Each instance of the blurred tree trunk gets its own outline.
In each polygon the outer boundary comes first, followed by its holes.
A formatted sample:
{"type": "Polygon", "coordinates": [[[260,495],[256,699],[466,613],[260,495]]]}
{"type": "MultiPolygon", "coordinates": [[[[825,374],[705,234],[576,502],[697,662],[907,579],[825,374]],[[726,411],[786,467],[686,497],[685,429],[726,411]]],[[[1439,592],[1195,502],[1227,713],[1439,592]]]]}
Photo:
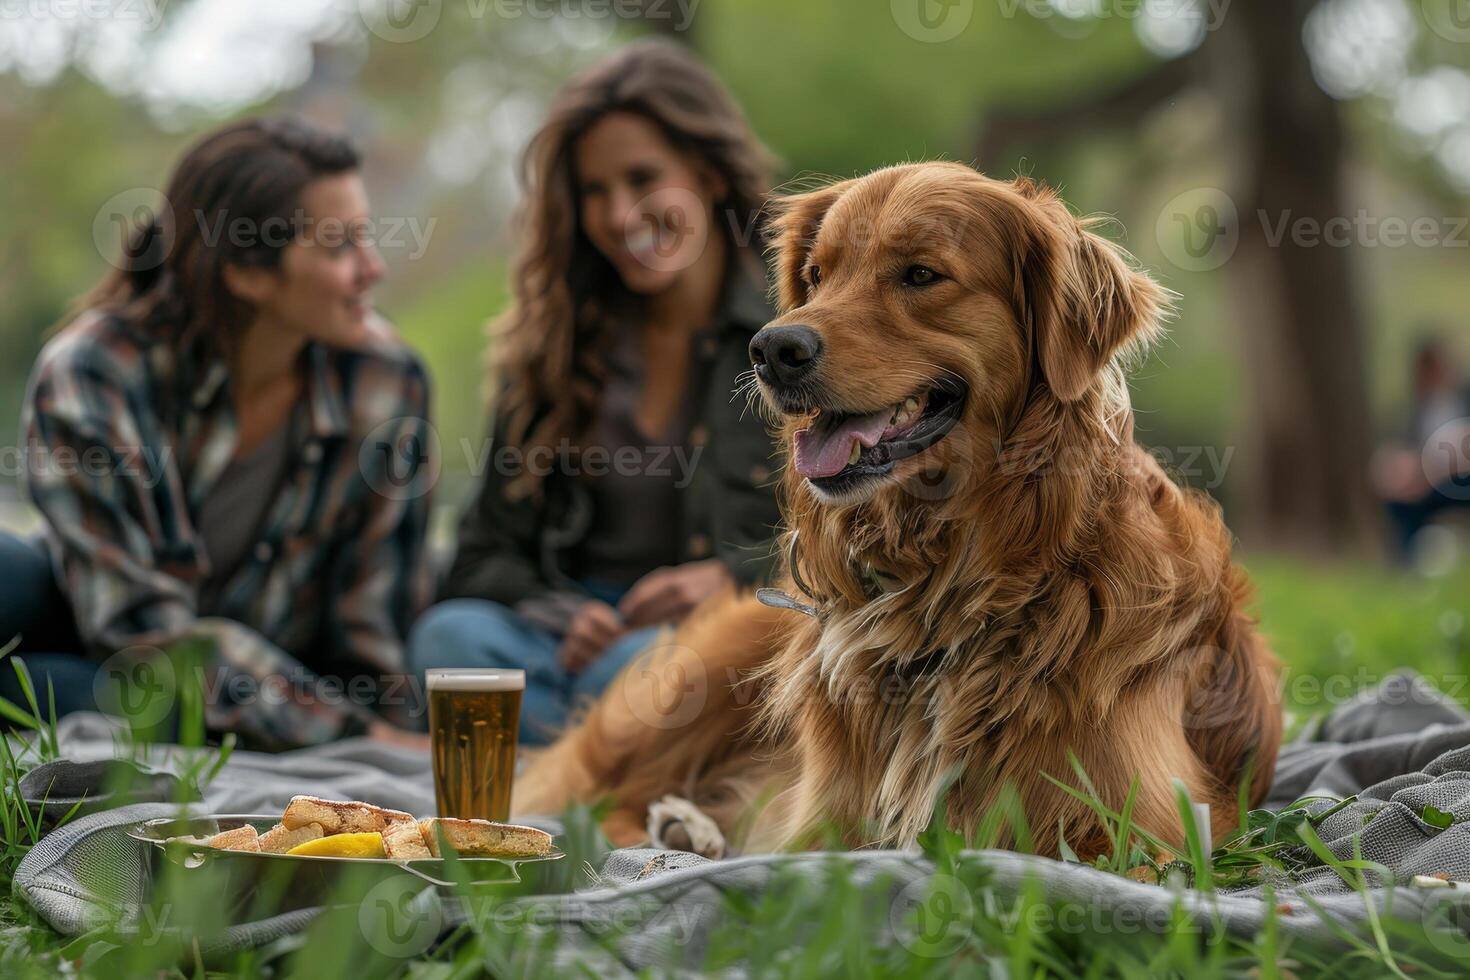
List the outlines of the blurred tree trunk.
{"type": "Polygon", "coordinates": [[[1372,545],[1377,521],[1367,475],[1370,440],[1361,304],[1352,272],[1356,245],[1326,244],[1320,231],[1330,219],[1350,218],[1343,190],[1344,133],[1337,105],[1316,83],[1302,39],[1304,22],[1315,0],[1250,0],[1234,5],[1211,54],[1217,91],[1225,102],[1228,135],[1240,145],[1241,181],[1232,191],[1241,219],[1238,249],[1223,270],[1242,345],[1250,388],[1246,414],[1243,536],[1266,545],[1323,555],[1367,551],[1372,545]],[[1294,240],[1291,227],[1302,218],[1319,234],[1294,240]]]}
{"type": "Polygon", "coordinates": [[[1227,324],[1240,331],[1248,388],[1241,452],[1241,515],[1231,523],[1249,542],[1316,555],[1368,552],[1374,545],[1378,517],[1368,482],[1369,428],[1361,307],[1352,276],[1355,245],[1326,245],[1319,232],[1330,218],[1351,219],[1343,192],[1344,135],[1337,105],[1316,83],[1302,38],[1305,19],[1317,0],[1236,0],[1220,28],[1189,56],[1161,63],[1115,87],[1060,106],[991,113],[978,140],[977,156],[989,170],[1010,170],[1018,144],[1033,153],[1039,144],[1055,146],[1090,131],[1136,127],[1140,117],[1190,86],[1204,85],[1225,109],[1224,147],[1234,185],[1226,188],[1240,217],[1238,248],[1222,270],[1227,286],[1227,324]],[[1319,233],[1314,242],[1293,242],[1291,225],[1305,217],[1319,233]]]}

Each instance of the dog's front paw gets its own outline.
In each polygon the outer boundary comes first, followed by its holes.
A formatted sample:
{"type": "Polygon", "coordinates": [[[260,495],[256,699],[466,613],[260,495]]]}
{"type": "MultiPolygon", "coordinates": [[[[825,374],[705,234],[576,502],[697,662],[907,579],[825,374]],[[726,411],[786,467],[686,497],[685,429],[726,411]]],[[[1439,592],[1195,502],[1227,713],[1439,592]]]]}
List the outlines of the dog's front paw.
{"type": "Polygon", "coordinates": [[[726,853],[726,840],[715,822],[693,803],[681,797],[668,795],[650,805],[647,825],[650,838],[654,847],[692,852],[711,859],[721,859],[726,853]]]}

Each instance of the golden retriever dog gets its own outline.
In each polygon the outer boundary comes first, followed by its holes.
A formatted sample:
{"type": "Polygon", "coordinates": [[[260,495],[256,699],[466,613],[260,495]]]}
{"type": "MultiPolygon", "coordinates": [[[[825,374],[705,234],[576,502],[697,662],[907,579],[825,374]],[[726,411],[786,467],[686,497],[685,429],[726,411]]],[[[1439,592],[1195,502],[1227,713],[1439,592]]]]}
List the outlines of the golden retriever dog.
{"type": "Polygon", "coordinates": [[[1053,783],[1084,784],[1117,813],[1135,785],[1134,821],[1176,847],[1184,837],[1175,784],[1210,808],[1217,836],[1234,825],[1241,782],[1256,803],[1269,787],[1281,733],[1276,664],[1247,614],[1248,581],[1232,561],[1232,539],[1209,497],[1177,486],[1135,439],[1124,366],[1161,329],[1170,296],[1047,189],[1028,179],[997,181],[956,163],[919,163],[886,169],[777,201],[771,224],[780,315],[752,340],[753,383],[781,429],[785,569],[783,593],[714,601],[624,673],[580,722],[530,765],[514,791],[516,813],[557,812],[570,801],[613,800],[605,828],[616,843],[653,842],[708,853],[804,848],[835,840],[854,846],[912,846],[936,813],[968,838],[1055,855],[1064,843],[1085,857],[1110,846],[1095,812],[1053,783]]]}

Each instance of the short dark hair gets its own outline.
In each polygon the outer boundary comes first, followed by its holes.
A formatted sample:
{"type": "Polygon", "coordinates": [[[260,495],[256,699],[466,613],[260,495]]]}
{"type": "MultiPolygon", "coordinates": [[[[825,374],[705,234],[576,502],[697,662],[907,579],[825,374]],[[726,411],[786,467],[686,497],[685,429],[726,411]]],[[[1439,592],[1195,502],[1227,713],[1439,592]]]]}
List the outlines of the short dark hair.
{"type": "Polygon", "coordinates": [[[172,171],[160,210],[137,223],[127,235],[114,270],[79,302],[83,308],[104,309],[125,317],[151,332],[185,345],[196,340],[216,350],[227,350],[250,320],[251,311],[225,287],[225,266],[277,267],[288,240],[263,234],[241,236],[217,234],[227,224],[242,221],[257,230],[278,222],[290,228],[305,186],[317,179],[357,170],[361,156],[349,139],[294,118],[252,118],[214,130],[192,145],[172,171]]]}

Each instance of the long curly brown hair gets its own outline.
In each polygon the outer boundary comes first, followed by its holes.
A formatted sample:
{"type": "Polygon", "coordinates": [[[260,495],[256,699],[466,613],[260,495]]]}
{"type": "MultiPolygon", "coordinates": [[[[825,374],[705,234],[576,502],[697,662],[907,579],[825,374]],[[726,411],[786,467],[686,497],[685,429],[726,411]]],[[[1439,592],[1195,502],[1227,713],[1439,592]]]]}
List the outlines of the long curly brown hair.
{"type": "MultiPolygon", "coordinates": [[[[520,250],[512,270],[512,306],[491,324],[491,394],[507,440],[524,452],[577,442],[592,419],[602,387],[605,342],[617,317],[636,313],[639,301],[623,284],[610,262],[595,248],[581,227],[574,167],[575,150],[580,138],[604,117],[617,111],[636,114],[654,122],[673,147],[694,154],[723,178],[729,191],[716,205],[716,225],[732,244],[750,244],[758,233],[761,210],[770,191],[774,158],[755,136],[737,103],[716,77],[686,50],[665,41],[640,41],[572,78],[558,91],[545,122],[529,143],[520,168],[525,195],[516,219],[520,250]]],[[[527,471],[507,486],[507,495],[517,499],[540,492],[540,479],[527,471]]]]}

